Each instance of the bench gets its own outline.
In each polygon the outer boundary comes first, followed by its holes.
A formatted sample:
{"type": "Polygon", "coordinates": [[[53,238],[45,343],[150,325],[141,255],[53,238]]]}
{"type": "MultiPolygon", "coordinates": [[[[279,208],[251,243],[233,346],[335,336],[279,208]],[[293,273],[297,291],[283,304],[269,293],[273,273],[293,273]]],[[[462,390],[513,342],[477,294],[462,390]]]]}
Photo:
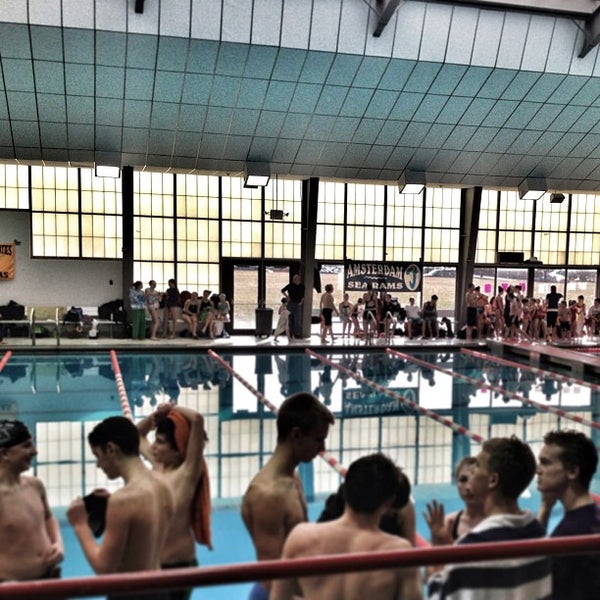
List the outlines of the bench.
{"type": "Polygon", "coordinates": [[[26,326],[28,331],[28,336],[32,341],[33,345],[35,345],[35,341],[33,325],[34,307],[25,307],[25,314],[23,319],[10,319],[0,318],[0,327],[3,333],[6,337],[10,337],[11,330],[10,325],[20,326],[26,326]],[[8,329],[8,335],[6,332],[8,329]]]}
{"type": "Polygon", "coordinates": [[[83,320],[76,322],[72,321],[68,322],[63,321],[63,330],[70,324],[78,325],[84,329],[84,325],[89,325],[92,329],[95,320],[96,326],[96,330],[99,331],[100,327],[108,327],[110,338],[113,338],[113,327],[116,323],[109,319],[101,319],[98,315],[98,307],[83,306],[81,308],[83,312],[83,320]]]}
{"type": "Polygon", "coordinates": [[[46,327],[54,331],[54,335],[58,340],[60,328],[59,320],[61,316],[66,311],[65,307],[47,306],[49,307],[39,306],[25,308],[25,317],[22,319],[0,319],[0,324],[4,330],[8,329],[8,338],[11,332],[10,327],[12,325],[27,327],[28,336],[33,344],[31,345],[36,345],[36,327],[46,327]]]}
{"type": "Polygon", "coordinates": [[[65,306],[36,306],[32,308],[33,317],[32,320],[32,344],[36,346],[36,327],[44,327],[52,330],[57,341],[57,345],[60,345],[61,324],[61,320],[67,309],[65,306]]]}

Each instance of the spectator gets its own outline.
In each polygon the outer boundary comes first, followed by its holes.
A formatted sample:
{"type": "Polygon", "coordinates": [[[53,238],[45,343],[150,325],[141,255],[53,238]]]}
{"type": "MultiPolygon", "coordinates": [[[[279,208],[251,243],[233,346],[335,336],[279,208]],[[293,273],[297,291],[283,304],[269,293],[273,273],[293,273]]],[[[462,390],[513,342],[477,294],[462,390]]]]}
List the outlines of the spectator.
{"type": "Polygon", "coordinates": [[[200,299],[200,307],[199,318],[198,318],[201,334],[205,336],[207,335],[211,338],[215,337],[212,327],[212,323],[214,316],[215,306],[211,299],[211,290],[205,289],[201,298],[200,299]]]}
{"type": "Polygon", "coordinates": [[[426,301],[422,309],[424,337],[429,337],[433,339],[437,338],[439,333],[438,326],[438,320],[437,306],[438,296],[434,294],[429,301],[426,301]]]}
{"type": "Polygon", "coordinates": [[[351,333],[352,319],[353,306],[349,299],[349,294],[344,292],[343,298],[338,307],[338,313],[340,316],[342,324],[342,337],[350,337],[351,333]]]}
{"type": "Polygon", "coordinates": [[[421,325],[421,311],[419,307],[415,303],[415,297],[409,297],[409,304],[405,305],[406,317],[406,332],[409,338],[409,339],[413,339],[415,332],[415,326],[421,325]]]}
{"type": "Polygon", "coordinates": [[[495,337],[500,340],[504,334],[504,328],[505,324],[504,319],[504,289],[502,286],[498,286],[497,293],[492,300],[492,309],[495,315],[494,322],[495,337]]]}
{"type": "Polygon", "coordinates": [[[214,313],[213,326],[213,332],[215,337],[221,337],[230,338],[225,328],[225,324],[230,322],[230,317],[231,307],[226,295],[227,294],[221,293],[218,297],[216,309],[214,313]]]}
{"type": "Polygon", "coordinates": [[[130,289],[129,291],[129,295],[132,323],[132,339],[145,339],[146,335],[145,333],[146,295],[142,288],[144,284],[140,281],[136,281],[130,289]]]}
{"type": "MultiPolygon", "coordinates": [[[[297,525],[286,540],[282,557],[287,559],[353,552],[368,552],[410,549],[408,540],[381,531],[378,527],[381,518],[390,508],[404,506],[408,500],[410,487],[407,479],[391,460],[380,454],[374,454],[357,460],[350,465],[346,478],[345,489],[346,504],[342,516],[330,522],[297,525]]],[[[325,598],[343,598],[347,600],[358,600],[366,597],[381,600],[421,600],[421,581],[416,567],[405,567],[393,569],[377,570],[312,577],[305,576],[294,579],[279,579],[274,584],[270,600],[291,600],[299,596],[309,600],[325,598]]]]}
{"type": "Polygon", "coordinates": [[[562,294],[557,292],[556,285],[551,285],[550,291],[546,296],[547,325],[548,331],[547,330],[548,341],[556,341],[556,327],[558,315],[559,302],[563,296],[562,294]]]}
{"type": "Polygon", "coordinates": [[[583,337],[585,321],[587,310],[585,299],[583,295],[578,295],[577,300],[575,303],[575,316],[574,331],[573,333],[574,337],[579,338],[583,337]]]}
{"type": "Polygon", "coordinates": [[[570,342],[572,333],[571,330],[571,312],[565,300],[560,300],[555,327],[558,331],[559,338],[570,342]]]}
{"type": "Polygon", "coordinates": [[[290,339],[303,339],[302,314],[305,291],[305,286],[301,282],[301,278],[299,274],[295,274],[292,279],[293,280],[281,289],[281,293],[286,295],[288,299],[288,308],[290,315],[290,339]]]}
{"type": "Polygon", "coordinates": [[[278,336],[285,333],[289,340],[290,339],[289,320],[288,300],[285,296],[281,299],[281,303],[278,312],[278,321],[274,333],[274,342],[277,343],[278,341],[278,336]]]}
{"type": "Polygon", "coordinates": [[[379,326],[378,321],[378,301],[376,292],[373,289],[372,283],[367,283],[366,291],[363,295],[364,307],[364,314],[363,321],[365,338],[368,340],[375,338],[377,338],[379,326]]]}
{"type": "MultiPolygon", "coordinates": [[[[319,452],[324,451],[329,428],[334,422],[334,416],[313,394],[300,392],[287,398],[280,407],[277,416],[277,442],[273,453],[265,465],[251,481],[242,500],[241,515],[253,542],[258,560],[277,559],[281,556],[285,540],[296,525],[307,520],[307,510],[301,482],[296,470],[299,463],[310,462],[319,452]]],[[[271,585],[271,581],[263,581],[254,585],[250,595],[251,599],[268,598],[271,585]]]]}
{"type": "Polygon", "coordinates": [[[192,292],[189,298],[186,300],[182,309],[182,318],[188,327],[191,337],[198,340],[198,317],[200,310],[200,301],[197,292],[192,292]]]}
{"type": "Polygon", "coordinates": [[[145,290],[146,298],[146,308],[147,308],[151,318],[151,324],[150,339],[154,341],[158,340],[157,336],[158,328],[160,324],[160,319],[159,315],[160,303],[162,298],[162,294],[156,290],[156,280],[150,280],[148,285],[150,286],[145,290]]]}
{"type": "Polygon", "coordinates": [[[28,429],[22,421],[2,419],[0,425],[0,528],[2,534],[2,546],[0,550],[0,581],[21,581],[56,578],[60,577],[60,563],[63,559],[64,551],[59,524],[50,509],[44,484],[36,477],[24,475],[37,453],[28,429]]]}
{"type": "Polygon", "coordinates": [[[326,343],[327,334],[329,333],[332,342],[335,341],[332,326],[332,318],[334,311],[339,317],[339,313],[335,305],[334,300],[332,295],[334,288],[332,284],[325,284],[325,291],[322,295],[320,301],[320,309],[322,322],[321,335],[321,342],[326,343]]]}
{"type": "Polygon", "coordinates": [[[175,279],[168,279],[168,287],[164,294],[164,308],[163,331],[163,337],[169,336],[171,339],[175,338],[178,318],[179,314],[179,308],[180,294],[175,279]],[[169,320],[172,324],[172,329],[169,334],[169,320]]]}
{"type": "MultiPolygon", "coordinates": [[[[483,443],[468,485],[472,494],[483,498],[485,518],[473,529],[458,540],[457,545],[536,538],[544,537],[544,529],[530,511],[519,509],[518,498],[531,482],[536,470],[535,456],[527,444],[513,436],[509,438],[493,438],[483,443]]],[[[453,598],[460,599],[481,600],[495,597],[537,600],[551,598],[551,561],[545,557],[528,557],[488,562],[464,563],[433,568],[437,571],[428,581],[429,599],[446,598],[451,593],[453,598]]],[[[443,511],[436,510],[436,506],[428,505],[433,541],[444,535],[443,511]]]]}
{"type": "Polygon", "coordinates": [[[479,294],[473,283],[469,283],[465,296],[466,312],[466,340],[469,341],[473,339],[473,333],[477,328],[477,310],[479,294]]]}
{"type": "MultiPolygon", "coordinates": [[[[552,537],[592,534],[600,534],[600,507],[591,496],[589,490],[590,482],[597,468],[598,460],[598,452],[593,441],[583,433],[571,430],[550,431],[544,438],[544,444],[539,455],[537,471],[537,487],[543,498],[538,516],[542,524],[546,527],[553,506],[557,500],[564,506],[564,515],[552,533],[552,537]]],[[[552,558],[553,595],[557,599],[582,600],[596,600],[600,595],[600,553],[587,553],[578,555],[559,555],[552,558]]]]}
{"type": "Polygon", "coordinates": [[[352,322],[354,326],[354,330],[353,333],[354,337],[361,337],[363,334],[363,329],[361,325],[363,323],[364,307],[364,301],[362,297],[358,297],[356,304],[353,305],[353,309],[351,315],[352,322]]]}
{"type": "Polygon", "coordinates": [[[587,319],[587,332],[589,336],[597,335],[599,330],[600,322],[600,298],[595,298],[593,303],[588,310],[587,319]]]}
{"type": "Polygon", "coordinates": [[[382,314],[384,330],[384,336],[386,343],[391,343],[395,336],[398,320],[400,316],[401,308],[398,302],[397,298],[393,298],[390,293],[386,293],[382,305],[382,314]]]}

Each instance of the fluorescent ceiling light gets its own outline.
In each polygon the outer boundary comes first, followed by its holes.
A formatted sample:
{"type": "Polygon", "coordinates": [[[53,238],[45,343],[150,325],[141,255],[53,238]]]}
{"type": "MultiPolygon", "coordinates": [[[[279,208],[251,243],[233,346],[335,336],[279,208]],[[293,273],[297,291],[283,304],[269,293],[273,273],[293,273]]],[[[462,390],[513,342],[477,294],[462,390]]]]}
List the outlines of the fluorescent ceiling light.
{"type": "Polygon", "coordinates": [[[112,178],[120,178],[120,167],[116,166],[105,165],[101,165],[95,164],[95,177],[112,178]]]}
{"type": "Polygon", "coordinates": [[[269,183],[270,177],[270,167],[269,163],[253,162],[249,162],[245,164],[244,175],[244,187],[249,188],[265,187],[269,183]]]}
{"type": "Polygon", "coordinates": [[[398,180],[398,185],[400,194],[420,194],[423,190],[426,184],[426,177],[424,172],[405,170],[400,176],[398,180]]]}
{"type": "Polygon", "coordinates": [[[519,196],[521,199],[528,200],[539,200],[547,191],[547,186],[545,178],[541,178],[527,177],[518,185],[519,196]]]}

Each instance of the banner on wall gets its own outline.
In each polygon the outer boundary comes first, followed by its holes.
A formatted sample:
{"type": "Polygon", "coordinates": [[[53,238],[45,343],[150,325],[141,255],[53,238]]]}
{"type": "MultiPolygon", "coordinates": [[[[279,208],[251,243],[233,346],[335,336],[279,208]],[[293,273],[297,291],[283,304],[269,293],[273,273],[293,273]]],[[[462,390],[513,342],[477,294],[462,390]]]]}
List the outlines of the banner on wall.
{"type": "Polygon", "coordinates": [[[0,281],[9,280],[13,280],[15,272],[15,243],[10,243],[4,244],[0,243],[0,281]]]}
{"type": "Polygon", "coordinates": [[[352,261],[347,261],[344,266],[345,276],[345,290],[350,291],[366,291],[368,283],[372,284],[374,290],[378,291],[382,290],[389,293],[398,292],[420,292],[422,285],[422,274],[421,269],[416,263],[382,262],[352,261]]]}

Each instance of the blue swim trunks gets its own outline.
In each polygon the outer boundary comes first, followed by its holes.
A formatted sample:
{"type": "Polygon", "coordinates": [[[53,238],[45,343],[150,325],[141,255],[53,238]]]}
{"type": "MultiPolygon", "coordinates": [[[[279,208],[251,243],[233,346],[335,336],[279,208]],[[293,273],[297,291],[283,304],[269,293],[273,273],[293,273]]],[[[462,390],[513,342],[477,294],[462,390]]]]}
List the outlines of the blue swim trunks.
{"type": "Polygon", "coordinates": [[[255,583],[252,588],[248,597],[248,600],[269,600],[269,594],[267,590],[259,583],[255,583]]]}

